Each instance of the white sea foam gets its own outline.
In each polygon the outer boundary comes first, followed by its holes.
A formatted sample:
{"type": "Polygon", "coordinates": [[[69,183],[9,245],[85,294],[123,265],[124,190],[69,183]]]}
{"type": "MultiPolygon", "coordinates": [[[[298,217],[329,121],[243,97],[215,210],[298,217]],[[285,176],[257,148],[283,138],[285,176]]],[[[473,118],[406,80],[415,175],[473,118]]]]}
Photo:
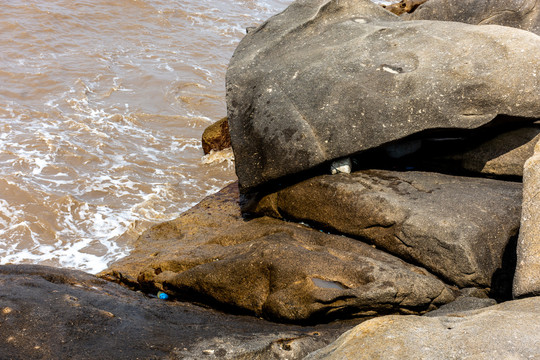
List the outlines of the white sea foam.
{"type": "MultiPolygon", "coordinates": [[[[178,211],[171,212],[166,206],[160,206],[159,201],[171,195],[166,182],[152,184],[150,190],[141,190],[140,181],[133,181],[128,174],[113,176],[110,171],[131,165],[125,158],[131,154],[112,154],[95,161],[103,163],[106,167],[79,180],[69,179],[69,171],[63,171],[50,175],[43,175],[44,170],[50,165],[58,168],[58,151],[92,160],[91,150],[105,155],[104,147],[99,141],[96,148],[90,149],[90,145],[69,137],[69,133],[55,135],[41,131],[39,138],[47,144],[46,149],[35,150],[23,143],[2,144],[2,148],[8,147],[17,156],[12,162],[18,163],[22,169],[14,174],[28,180],[37,191],[46,194],[56,193],[58,188],[70,188],[70,192],[80,200],[69,197],[69,202],[56,209],[58,231],[54,234],[55,245],[46,245],[27,221],[17,221],[28,217],[22,203],[19,210],[2,198],[0,230],[6,246],[0,259],[0,263],[17,262],[49,262],[94,272],[102,270],[107,263],[127,254],[130,249],[126,246],[119,246],[116,241],[137,219],[152,220],[164,220],[178,215],[178,211]],[[98,206],[82,201],[86,194],[103,192],[104,197],[123,198],[124,202],[135,204],[123,209],[118,209],[103,205],[98,206]],[[21,249],[15,239],[21,236],[31,239],[33,246],[21,249]],[[101,254],[85,253],[85,248],[96,248],[96,240],[104,250],[101,254]],[[70,242],[62,239],[77,239],[70,242]]],[[[197,140],[174,137],[167,141],[164,136],[135,126],[122,118],[118,121],[104,111],[91,109],[85,99],[70,98],[70,102],[78,113],[64,121],[73,132],[73,136],[90,135],[90,139],[102,138],[106,140],[125,134],[139,141],[137,155],[151,164],[163,162],[163,157],[191,149],[201,151],[197,140]],[[167,153],[152,147],[152,145],[169,142],[167,153]],[[83,113],[90,119],[87,123],[76,119],[83,113]]],[[[165,171],[161,170],[156,174],[165,175],[165,171]]],[[[16,187],[16,182],[7,182],[16,187]]],[[[56,130],[53,124],[49,129],[56,130]]],[[[168,175],[168,181],[174,180],[168,175]]]]}
{"type": "Polygon", "coordinates": [[[234,154],[231,147],[219,151],[211,150],[210,152],[201,158],[201,163],[206,165],[210,164],[221,163],[226,163],[228,167],[234,167],[234,154]]]}
{"type": "Polygon", "coordinates": [[[218,190],[234,178],[233,152],[219,152],[201,158],[200,137],[204,128],[225,114],[224,77],[227,63],[236,45],[245,33],[245,27],[261,23],[267,18],[285,8],[290,2],[281,0],[229,1],[202,0],[178,3],[165,0],[147,0],[142,8],[97,0],[87,15],[83,7],[59,0],[58,6],[51,7],[42,2],[28,18],[15,16],[9,11],[23,5],[7,3],[0,20],[11,25],[15,18],[20,25],[10,27],[14,32],[4,34],[4,39],[17,39],[16,44],[0,40],[0,50],[3,55],[2,69],[15,75],[0,78],[4,91],[0,90],[0,263],[40,263],[81,269],[95,273],[129,252],[131,241],[151,224],[174,218],[207,195],[218,190]],[[64,19],[51,34],[43,33],[39,25],[40,16],[50,16],[60,10],[64,19]],[[33,33],[29,40],[17,36],[16,28],[33,33]],[[120,15],[126,20],[121,23],[110,21],[120,15]],[[189,29],[191,36],[185,36],[182,29],[189,29]]]}

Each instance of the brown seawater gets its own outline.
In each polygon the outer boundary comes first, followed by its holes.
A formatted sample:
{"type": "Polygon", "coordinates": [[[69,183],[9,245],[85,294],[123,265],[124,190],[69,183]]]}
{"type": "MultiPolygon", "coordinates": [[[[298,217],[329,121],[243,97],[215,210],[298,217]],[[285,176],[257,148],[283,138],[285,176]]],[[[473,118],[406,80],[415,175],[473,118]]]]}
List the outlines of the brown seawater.
{"type": "Polygon", "coordinates": [[[285,8],[292,0],[5,0],[0,13],[0,219],[0,263],[35,263],[79,269],[95,273],[129,252],[132,241],[152,224],[174,218],[207,195],[235,179],[233,162],[226,154],[213,159],[204,158],[199,141],[204,128],[226,114],[224,80],[228,62],[246,27],[256,25],[285,8]]]}
{"type": "Polygon", "coordinates": [[[283,0],[212,0],[184,1],[162,0],[20,0],[3,1],[0,16],[0,223],[0,263],[34,263],[75,268],[95,273],[129,252],[131,241],[151,224],[174,218],[207,195],[236,178],[230,158],[224,157],[208,164],[203,162],[200,138],[205,127],[226,114],[224,80],[227,64],[246,27],[255,25],[285,8],[291,2],[283,0]]]}

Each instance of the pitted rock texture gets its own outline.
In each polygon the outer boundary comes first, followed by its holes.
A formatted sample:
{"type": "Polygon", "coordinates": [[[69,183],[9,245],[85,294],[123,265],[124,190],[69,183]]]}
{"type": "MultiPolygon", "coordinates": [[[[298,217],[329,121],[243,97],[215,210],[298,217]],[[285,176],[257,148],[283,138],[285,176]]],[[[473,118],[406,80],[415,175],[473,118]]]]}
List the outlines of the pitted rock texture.
{"type": "Polygon", "coordinates": [[[367,321],[344,334],[332,344],[307,356],[304,360],[331,360],[354,359],[378,360],[429,359],[447,360],[462,359],[536,359],[540,351],[538,336],[540,329],[540,296],[528,299],[507,302],[478,310],[452,313],[447,316],[431,317],[405,316],[386,316],[367,321]]]}
{"type": "Polygon", "coordinates": [[[424,136],[426,132],[477,128],[492,122],[497,115],[504,114],[509,121],[540,118],[540,37],[528,31],[493,25],[480,26],[451,22],[425,21],[405,21],[367,0],[299,0],[248,34],[237,47],[227,72],[227,104],[232,146],[235,154],[237,172],[242,192],[246,192],[273,180],[307,170],[345,156],[391,143],[414,134],[424,136]]]}
{"type": "Polygon", "coordinates": [[[305,222],[365,240],[384,250],[412,263],[419,264],[448,282],[463,287],[483,287],[508,286],[513,275],[512,255],[520,223],[522,184],[488,179],[460,177],[426,172],[399,172],[383,170],[366,170],[349,174],[327,175],[312,178],[263,197],[258,203],[252,203],[251,211],[276,217],[305,222]]]}
{"type": "Polygon", "coordinates": [[[211,358],[243,360],[288,358],[301,359],[308,353],[326,345],[356,324],[350,321],[316,326],[298,326],[277,324],[246,316],[229,315],[190,304],[173,301],[163,301],[106,281],[80,271],[33,265],[0,265],[0,359],[38,359],[48,360],[67,359],[175,359],[196,360],[211,358]]]}
{"type": "Polygon", "coordinates": [[[402,18],[408,20],[430,20],[451,21],[482,25],[488,24],[508,26],[530,31],[540,36],[540,0],[430,0],[410,14],[404,14],[402,18]]]}
{"type": "Polygon", "coordinates": [[[314,322],[346,317],[372,316],[391,313],[422,313],[455,299],[455,289],[448,286],[422,268],[408,264],[401,260],[354,239],[325,233],[300,225],[266,217],[245,221],[240,216],[237,185],[233,184],[214,197],[210,197],[174,221],[157,225],[141,236],[132,254],[113,265],[100,276],[107,279],[124,283],[151,292],[163,290],[175,298],[198,301],[224,308],[246,312],[277,321],[292,322],[314,322]]]}

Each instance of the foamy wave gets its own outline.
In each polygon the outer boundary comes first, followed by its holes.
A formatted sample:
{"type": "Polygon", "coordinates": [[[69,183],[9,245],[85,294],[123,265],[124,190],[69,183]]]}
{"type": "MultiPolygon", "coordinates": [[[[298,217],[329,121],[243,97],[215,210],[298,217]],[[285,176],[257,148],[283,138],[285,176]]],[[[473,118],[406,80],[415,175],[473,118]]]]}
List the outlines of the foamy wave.
{"type": "MultiPolygon", "coordinates": [[[[197,169],[181,160],[187,157],[200,158],[200,139],[181,136],[185,130],[179,129],[174,133],[157,131],[144,126],[157,115],[110,114],[105,109],[96,108],[83,92],[73,90],[65,93],[60,99],[48,101],[47,106],[54,110],[57,118],[42,116],[39,125],[25,122],[22,115],[11,118],[11,128],[0,137],[0,163],[4,162],[3,174],[5,193],[19,192],[20,203],[12,199],[0,199],[0,263],[39,263],[80,269],[94,273],[106,268],[107,264],[128,254],[130,242],[152,223],[173,219],[209,192],[216,191],[223,184],[222,180],[211,178],[203,185],[189,176],[197,169]],[[36,128],[31,137],[23,129],[36,128]]],[[[164,118],[158,121],[163,127],[163,120],[184,121],[188,129],[208,123],[212,119],[202,116],[164,118]]],[[[11,108],[10,116],[17,112],[11,108]]]]}
{"type": "Polygon", "coordinates": [[[231,147],[219,151],[211,150],[210,152],[201,158],[201,163],[206,165],[211,164],[215,164],[226,163],[227,167],[232,168],[234,167],[234,154],[231,147]]]}
{"type": "Polygon", "coordinates": [[[42,2],[31,12],[16,2],[6,4],[0,17],[0,24],[10,25],[0,46],[5,65],[0,72],[0,82],[5,85],[0,93],[0,263],[28,262],[76,268],[96,273],[129,252],[132,241],[151,224],[174,218],[207,195],[218,190],[235,178],[232,151],[213,153],[202,158],[200,140],[204,127],[225,115],[224,78],[229,59],[248,26],[259,24],[288,5],[292,0],[209,0],[174,2],[166,0],[151,0],[124,3],[96,0],[89,6],[75,6],[67,0],[60,0],[51,7],[42,2]],[[65,19],[44,32],[41,25],[52,17],[65,19]],[[125,21],[114,22],[121,16],[125,21]]]}

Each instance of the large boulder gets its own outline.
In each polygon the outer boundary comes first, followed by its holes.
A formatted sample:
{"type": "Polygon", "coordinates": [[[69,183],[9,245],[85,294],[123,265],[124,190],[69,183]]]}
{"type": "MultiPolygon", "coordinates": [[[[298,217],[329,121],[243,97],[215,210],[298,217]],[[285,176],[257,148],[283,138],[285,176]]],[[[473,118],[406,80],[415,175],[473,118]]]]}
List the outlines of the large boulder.
{"type": "Polygon", "coordinates": [[[305,360],[323,359],[328,360],[354,359],[385,360],[410,359],[432,359],[443,360],[466,359],[484,360],[499,359],[536,359],[540,353],[540,343],[537,336],[540,331],[540,296],[530,299],[507,302],[483,309],[466,312],[456,312],[446,316],[434,317],[402,316],[386,316],[370,320],[345,333],[334,343],[307,356],[305,360]]]}
{"type": "Polygon", "coordinates": [[[278,358],[301,359],[308,353],[326,345],[356,324],[350,322],[304,327],[272,323],[251,317],[230,315],[181,302],[159,300],[79,271],[32,265],[0,265],[0,359],[40,359],[45,360],[68,359],[189,359],[215,358],[244,360],[278,358]]]}
{"type": "Polygon", "coordinates": [[[301,225],[265,217],[246,221],[240,217],[237,185],[233,184],[214,197],[210,197],[174,221],[157,225],[141,236],[132,254],[113,265],[100,276],[107,279],[124,283],[148,292],[166,291],[173,298],[202,302],[230,310],[246,312],[277,321],[313,322],[345,317],[371,316],[392,313],[422,313],[454,299],[455,291],[424,269],[410,264],[354,239],[325,233],[301,225]]]}
{"type": "Polygon", "coordinates": [[[339,158],[394,142],[412,135],[427,136],[445,134],[448,129],[474,129],[490,123],[496,118],[501,121],[515,121],[540,117],[540,37],[528,31],[492,25],[478,26],[452,22],[426,21],[405,21],[367,0],[299,0],[248,34],[237,47],[227,72],[227,103],[232,145],[235,154],[237,175],[243,192],[284,176],[298,173],[339,158]]]}
{"type": "MultiPolygon", "coordinates": [[[[512,255],[520,223],[522,184],[518,183],[487,179],[461,177],[417,171],[401,172],[382,170],[365,170],[350,174],[324,175],[309,179],[264,197],[251,205],[251,211],[280,218],[310,223],[319,228],[327,229],[365,240],[384,250],[412,263],[419,264],[448,282],[463,287],[497,287],[511,283],[513,268],[512,255]]],[[[508,295],[511,289],[507,286],[508,295]]]]}
{"type": "Polygon", "coordinates": [[[530,31],[540,35],[540,0],[430,0],[410,14],[404,14],[402,18],[408,20],[429,20],[452,21],[474,24],[484,25],[489,24],[508,26],[530,31]]]}

